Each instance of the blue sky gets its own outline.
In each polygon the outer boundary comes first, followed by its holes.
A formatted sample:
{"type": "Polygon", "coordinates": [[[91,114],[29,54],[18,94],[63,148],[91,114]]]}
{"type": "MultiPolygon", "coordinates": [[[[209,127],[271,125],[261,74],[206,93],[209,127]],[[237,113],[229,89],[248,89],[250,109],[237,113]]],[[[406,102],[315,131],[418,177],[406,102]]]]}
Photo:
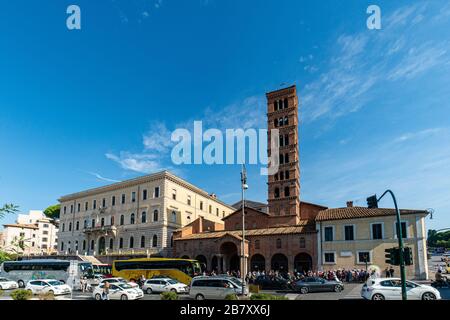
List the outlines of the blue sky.
{"type": "MultiPolygon", "coordinates": [[[[24,211],[46,208],[62,195],[161,170],[168,169],[229,203],[239,200],[239,165],[174,165],[170,160],[170,133],[177,128],[189,127],[194,120],[203,120],[205,128],[266,128],[264,93],[293,83],[297,85],[300,103],[301,199],[333,207],[344,206],[347,200],[354,200],[356,205],[365,205],[366,196],[392,188],[402,208],[435,209],[434,219],[426,221],[429,228],[450,227],[450,4],[446,1],[362,1],[176,0],[30,1],[18,1],[2,3],[0,14],[0,203],[14,202],[24,211]],[[81,7],[82,30],[70,31],[66,28],[66,7],[75,3],[81,7]],[[382,12],[382,30],[368,30],[366,8],[371,4],[379,5],[382,12]]],[[[266,177],[259,175],[259,166],[249,166],[249,198],[262,201],[267,199],[266,177]]],[[[16,217],[10,215],[0,223],[12,222],[16,217]]],[[[393,206],[387,199],[382,206],[393,206]]]]}

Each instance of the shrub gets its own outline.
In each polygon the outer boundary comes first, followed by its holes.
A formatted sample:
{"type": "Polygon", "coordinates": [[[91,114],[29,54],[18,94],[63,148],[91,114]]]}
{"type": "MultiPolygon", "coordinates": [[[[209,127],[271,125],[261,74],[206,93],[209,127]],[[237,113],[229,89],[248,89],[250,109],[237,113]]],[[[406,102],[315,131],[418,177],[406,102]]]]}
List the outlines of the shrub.
{"type": "Polygon", "coordinates": [[[164,292],[160,294],[162,300],[178,300],[178,296],[176,292],[175,292],[169,291],[171,292],[164,292]]]}
{"type": "Polygon", "coordinates": [[[268,294],[261,293],[263,294],[255,294],[251,295],[250,300],[288,300],[288,298],[284,296],[280,296],[268,294]]]}
{"type": "Polygon", "coordinates": [[[238,296],[235,294],[228,294],[225,298],[225,300],[239,300],[238,296]]]}
{"type": "Polygon", "coordinates": [[[52,292],[49,292],[45,293],[40,293],[38,296],[39,300],[55,300],[55,297],[53,293],[52,292]]]}
{"type": "Polygon", "coordinates": [[[11,294],[11,298],[14,300],[29,300],[32,296],[32,292],[28,290],[22,289],[15,289],[11,294]]]}

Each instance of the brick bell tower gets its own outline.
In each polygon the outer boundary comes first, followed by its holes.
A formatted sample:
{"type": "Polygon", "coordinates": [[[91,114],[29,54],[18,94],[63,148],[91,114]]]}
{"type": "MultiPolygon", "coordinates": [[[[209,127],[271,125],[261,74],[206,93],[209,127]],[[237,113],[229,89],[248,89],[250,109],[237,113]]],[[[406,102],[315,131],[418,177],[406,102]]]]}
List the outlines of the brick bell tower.
{"type": "Polygon", "coordinates": [[[270,159],[272,153],[270,141],[271,129],[279,129],[279,169],[277,173],[268,177],[268,200],[269,214],[273,217],[286,223],[297,223],[300,219],[300,182],[298,131],[298,99],[295,85],[268,93],[266,95],[268,106],[268,155],[270,159]]]}

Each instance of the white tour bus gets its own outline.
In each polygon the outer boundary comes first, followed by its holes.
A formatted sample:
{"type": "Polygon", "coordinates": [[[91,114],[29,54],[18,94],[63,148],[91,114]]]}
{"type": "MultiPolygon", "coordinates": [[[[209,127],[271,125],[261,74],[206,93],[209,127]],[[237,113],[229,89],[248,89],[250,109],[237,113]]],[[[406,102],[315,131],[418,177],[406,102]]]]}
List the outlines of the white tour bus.
{"type": "Polygon", "coordinates": [[[36,259],[34,260],[12,261],[6,261],[1,264],[0,269],[0,276],[17,282],[20,288],[24,288],[28,281],[39,279],[55,279],[67,284],[75,290],[80,289],[80,277],[93,273],[92,263],[83,261],[69,260],[43,259],[36,259]]]}

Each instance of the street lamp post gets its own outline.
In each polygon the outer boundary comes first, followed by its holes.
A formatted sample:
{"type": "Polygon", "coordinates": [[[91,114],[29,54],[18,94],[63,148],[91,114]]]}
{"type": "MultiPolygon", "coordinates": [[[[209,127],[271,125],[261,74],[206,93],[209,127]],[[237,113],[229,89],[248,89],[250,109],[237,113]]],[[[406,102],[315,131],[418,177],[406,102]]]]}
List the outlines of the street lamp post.
{"type": "Polygon", "coordinates": [[[382,195],[381,197],[376,200],[377,204],[388,192],[390,194],[393,200],[396,212],[397,224],[397,232],[398,242],[400,253],[399,261],[400,263],[401,285],[402,285],[402,300],[407,300],[406,283],[406,273],[405,269],[404,250],[403,239],[401,227],[401,220],[400,213],[394,193],[390,190],[386,190],[382,195]]]}
{"type": "Polygon", "coordinates": [[[248,185],[246,183],[247,178],[246,175],[246,171],[244,163],[242,166],[241,178],[242,200],[242,237],[241,254],[242,258],[241,265],[242,290],[242,295],[245,295],[245,288],[246,284],[245,280],[246,272],[245,248],[245,190],[248,189],[248,185]]]}

